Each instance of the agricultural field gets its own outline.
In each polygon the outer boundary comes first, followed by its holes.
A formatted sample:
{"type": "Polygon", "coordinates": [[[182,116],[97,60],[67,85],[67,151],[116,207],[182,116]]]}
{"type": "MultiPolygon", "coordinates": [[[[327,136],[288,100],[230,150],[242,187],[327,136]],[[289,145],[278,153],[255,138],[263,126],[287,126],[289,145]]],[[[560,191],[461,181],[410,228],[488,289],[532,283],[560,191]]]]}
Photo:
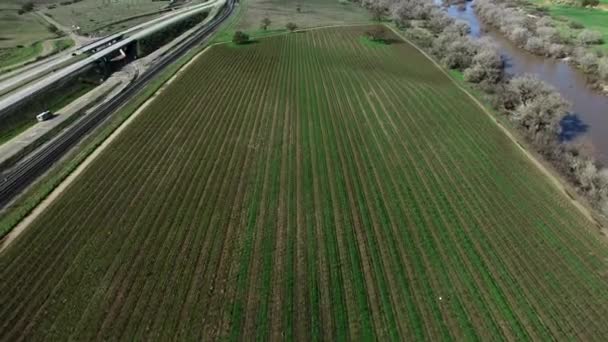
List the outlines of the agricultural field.
{"type": "Polygon", "coordinates": [[[253,37],[257,37],[275,34],[286,30],[286,23],[293,22],[300,28],[305,28],[335,25],[362,24],[370,21],[370,16],[366,10],[360,6],[347,0],[310,0],[306,1],[290,0],[246,0],[240,2],[239,7],[238,20],[217,37],[216,41],[230,41],[236,30],[245,31],[253,37]],[[268,18],[272,21],[267,30],[261,29],[261,23],[264,18],[268,18]]]}
{"type": "Polygon", "coordinates": [[[21,236],[0,255],[0,340],[32,339],[75,340],[212,340],[216,339],[387,340],[528,340],[600,340],[608,335],[608,245],[593,223],[578,210],[471,99],[414,47],[393,36],[390,44],[369,42],[364,36],[365,26],[314,30],[266,38],[243,46],[216,44],[180,74],[21,236]]]}
{"type": "Polygon", "coordinates": [[[19,63],[25,60],[32,59],[40,55],[43,51],[43,40],[50,39],[57,36],[50,32],[43,19],[32,13],[27,13],[20,15],[16,12],[18,8],[10,4],[0,4],[0,72],[5,68],[19,63]]]}

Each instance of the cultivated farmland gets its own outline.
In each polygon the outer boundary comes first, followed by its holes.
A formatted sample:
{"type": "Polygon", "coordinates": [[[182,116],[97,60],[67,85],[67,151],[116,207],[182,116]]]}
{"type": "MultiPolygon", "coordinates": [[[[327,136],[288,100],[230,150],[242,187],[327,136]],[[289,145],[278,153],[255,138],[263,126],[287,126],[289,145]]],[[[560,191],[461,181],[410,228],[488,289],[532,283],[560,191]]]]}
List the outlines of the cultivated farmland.
{"type": "Polygon", "coordinates": [[[318,30],[273,37],[243,46],[215,45],[165,90],[31,227],[0,256],[0,340],[47,339],[207,340],[224,338],[362,340],[417,339],[600,340],[608,334],[608,248],[593,225],[553,186],[483,112],[412,46],[397,40],[388,46],[363,39],[364,28],[318,30]]]}

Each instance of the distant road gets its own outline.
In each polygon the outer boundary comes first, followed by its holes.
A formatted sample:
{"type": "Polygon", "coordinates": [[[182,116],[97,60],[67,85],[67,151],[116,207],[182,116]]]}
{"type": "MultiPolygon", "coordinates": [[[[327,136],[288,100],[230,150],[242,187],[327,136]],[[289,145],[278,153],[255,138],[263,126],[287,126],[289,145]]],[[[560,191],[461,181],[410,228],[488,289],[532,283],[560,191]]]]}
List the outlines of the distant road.
{"type": "Polygon", "coordinates": [[[46,62],[30,68],[25,68],[20,72],[14,72],[14,76],[0,82],[0,95],[22,84],[39,76],[43,79],[11,92],[0,99],[0,118],[3,110],[11,107],[55,82],[80,70],[89,64],[102,57],[113,52],[137,39],[148,35],[184,18],[214,6],[222,5],[226,0],[213,0],[208,2],[176,10],[154,19],[122,31],[81,47],[53,57],[46,62]],[[129,38],[107,47],[89,57],[56,71],[54,69],[69,61],[74,53],[78,54],[85,53],[105,45],[125,35],[131,35],[129,38]]]}

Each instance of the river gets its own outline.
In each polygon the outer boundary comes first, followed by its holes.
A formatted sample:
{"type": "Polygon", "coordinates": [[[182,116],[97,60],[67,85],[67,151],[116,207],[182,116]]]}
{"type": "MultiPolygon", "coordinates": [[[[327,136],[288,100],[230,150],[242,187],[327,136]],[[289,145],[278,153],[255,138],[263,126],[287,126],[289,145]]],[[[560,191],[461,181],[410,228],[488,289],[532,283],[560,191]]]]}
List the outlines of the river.
{"type": "Polygon", "coordinates": [[[585,75],[573,66],[563,61],[533,55],[517,47],[496,30],[488,29],[481,23],[476,14],[473,7],[474,2],[466,2],[466,7],[450,6],[446,8],[447,12],[451,17],[468,22],[471,28],[471,35],[475,37],[488,36],[492,37],[498,46],[506,62],[506,73],[511,75],[527,73],[534,74],[540,79],[555,87],[572,105],[571,112],[562,122],[562,139],[568,141],[578,140],[585,141],[592,148],[594,156],[605,165],[608,165],[608,97],[588,87],[585,75]]]}

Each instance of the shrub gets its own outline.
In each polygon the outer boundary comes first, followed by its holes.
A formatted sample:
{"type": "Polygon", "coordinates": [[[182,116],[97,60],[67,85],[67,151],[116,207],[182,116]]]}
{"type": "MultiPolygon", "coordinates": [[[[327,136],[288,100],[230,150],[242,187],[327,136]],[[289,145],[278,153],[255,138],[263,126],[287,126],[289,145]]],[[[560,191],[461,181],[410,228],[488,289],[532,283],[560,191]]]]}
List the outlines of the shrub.
{"type": "Polygon", "coordinates": [[[608,57],[603,57],[598,60],[597,66],[598,70],[598,75],[602,80],[607,81],[608,81],[608,57]]]}
{"type": "Polygon", "coordinates": [[[586,29],[582,31],[581,32],[577,37],[579,42],[584,45],[599,44],[603,43],[602,34],[596,31],[586,29]]]}
{"type": "Polygon", "coordinates": [[[385,28],[378,26],[379,27],[374,27],[366,31],[365,34],[370,40],[378,42],[382,42],[386,43],[387,41],[387,33],[385,28]]]}
{"type": "Polygon", "coordinates": [[[248,43],[250,38],[249,35],[241,31],[236,31],[233,36],[232,41],[234,43],[240,45],[248,43]]]}
{"type": "Polygon", "coordinates": [[[544,44],[543,40],[537,37],[530,37],[526,43],[525,45],[525,49],[533,53],[538,54],[543,54],[544,52],[544,44]]]}
{"type": "Polygon", "coordinates": [[[585,72],[590,73],[596,71],[598,68],[598,59],[596,55],[590,52],[587,52],[579,58],[578,57],[577,62],[579,65],[585,72]]]}
{"type": "Polygon", "coordinates": [[[582,0],[581,2],[581,6],[584,7],[597,7],[599,4],[599,0],[582,0]]]}
{"type": "Polygon", "coordinates": [[[568,24],[569,27],[573,29],[583,29],[584,27],[584,25],[583,25],[578,22],[574,21],[570,21],[568,24]]]}
{"type": "Polygon", "coordinates": [[[295,23],[291,22],[290,22],[286,24],[286,28],[291,32],[295,31],[297,29],[297,25],[295,23]]]}
{"type": "Polygon", "coordinates": [[[271,24],[271,20],[268,18],[264,18],[261,22],[261,27],[263,30],[267,30],[268,26],[271,24]]]}
{"type": "Polygon", "coordinates": [[[31,2],[27,2],[23,4],[21,8],[21,11],[23,11],[23,13],[32,11],[34,8],[34,4],[31,2]]]}
{"type": "Polygon", "coordinates": [[[432,46],[434,40],[434,36],[427,30],[419,27],[415,27],[406,31],[406,33],[410,39],[414,40],[418,45],[424,48],[428,48],[432,46]]]}

